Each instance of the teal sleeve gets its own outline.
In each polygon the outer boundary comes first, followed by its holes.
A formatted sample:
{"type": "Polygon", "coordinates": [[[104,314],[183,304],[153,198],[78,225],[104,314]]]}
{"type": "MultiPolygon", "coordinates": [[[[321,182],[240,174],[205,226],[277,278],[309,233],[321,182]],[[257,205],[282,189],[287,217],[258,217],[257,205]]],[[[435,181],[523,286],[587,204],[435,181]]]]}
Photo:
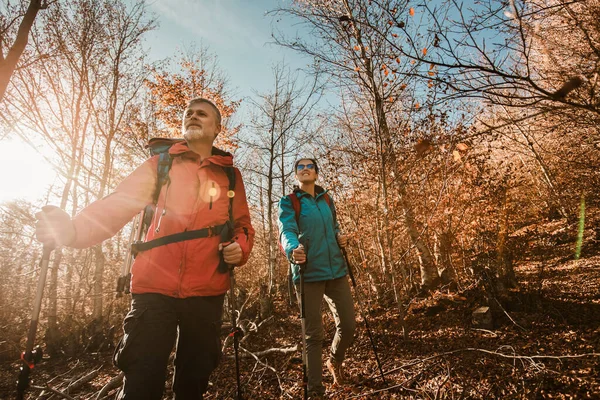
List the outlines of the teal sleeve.
{"type": "Polygon", "coordinates": [[[340,226],[338,222],[337,215],[337,211],[335,207],[335,201],[334,203],[332,199],[331,202],[332,209],[334,210],[332,217],[334,217],[334,230],[336,237],[340,234],[340,226]]]}
{"type": "Polygon", "coordinates": [[[278,205],[278,217],[279,239],[283,249],[288,259],[291,260],[292,251],[299,246],[300,243],[298,239],[300,232],[295,217],[295,213],[290,199],[286,196],[281,198],[278,205]]]}

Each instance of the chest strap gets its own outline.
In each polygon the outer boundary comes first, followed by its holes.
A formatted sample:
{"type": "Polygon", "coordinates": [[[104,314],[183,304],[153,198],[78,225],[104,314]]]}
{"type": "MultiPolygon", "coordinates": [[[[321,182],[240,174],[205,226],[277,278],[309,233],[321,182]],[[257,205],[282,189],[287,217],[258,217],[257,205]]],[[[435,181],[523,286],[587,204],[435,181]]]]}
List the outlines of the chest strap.
{"type": "Polygon", "coordinates": [[[140,252],[149,250],[156,247],[178,242],[202,238],[212,237],[219,235],[222,239],[231,237],[233,231],[233,227],[230,221],[228,221],[221,225],[204,228],[196,230],[187,231],[165,236],[145,242],[136,242],[131,245],[132,252],[135,256],[140,252]]]}

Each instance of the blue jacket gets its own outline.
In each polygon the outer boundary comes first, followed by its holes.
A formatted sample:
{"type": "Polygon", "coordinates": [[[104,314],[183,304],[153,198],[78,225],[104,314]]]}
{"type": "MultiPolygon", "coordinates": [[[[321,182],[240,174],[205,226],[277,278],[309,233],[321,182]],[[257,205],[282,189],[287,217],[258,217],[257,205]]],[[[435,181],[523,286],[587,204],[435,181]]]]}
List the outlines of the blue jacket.
{"type": "MultiPolygon", "coordinates": [[[[291,201],[286,195],[279,202],[278,223],[280,235],[280,242],[290,262],[292,252],[301,242],[307,250],[307,264],[304,277],[306,282],[311,282],[329,280],[340,278],[347,274],[344,258],[337,242],[336,235],[339,231],[339,227],[334,220],[331,209],[324,197],[325,191],[320,187],[316,186],[316,198],[301,190],[295,190],[292,195],[296,195],[300,201],[300,213],[298,225],[296,222],[295,213],[291,201]]],[[[299,265],[292,264],[293,279],[295,284],[299,282],[299,265]]]]}

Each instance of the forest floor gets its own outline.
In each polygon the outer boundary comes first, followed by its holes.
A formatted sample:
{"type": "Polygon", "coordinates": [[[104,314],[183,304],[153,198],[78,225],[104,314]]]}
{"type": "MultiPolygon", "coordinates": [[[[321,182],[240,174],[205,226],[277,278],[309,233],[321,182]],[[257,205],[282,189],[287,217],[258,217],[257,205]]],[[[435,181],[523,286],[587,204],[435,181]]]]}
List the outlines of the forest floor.
{"type": "MultiPolygon", "coordinates": [[[[325,370],[324,380],[328,390],[328,398],[337,399],[600,399],[600,244],[597,238],[587,238],[579,260],[574,259],[573,242],[560,240],[561,227],[547,225],[546,248],[534,243],[538,250],[525,253],[516,265],[518,287],[499,297],[501,306],[493,306],[494,326],[489,329],[473,328],[472,312],[486,303],[481,284],[474,283],[453,293],[441,289],[423,298],[414,298],[407,308],[405,322],[409,329],[408,340],[404,339],[398,307],[371,309],[366,315],[374,335],[386,382],[381,378],[362,319],[359,315],[356,339],[349,351],[345,366],[355,383],[342,387],[333,387],[331,376],[325,370]]],[[[302,370],[301,365],[300,320],[296,306],[289,306],[285,297],[275,300],[274,314],[243,340],[242,347],[254,353],[270,349],[288,349],[297,346],[297,350],[274,352],[256,359],[242,350],[241,377],[245,399],[301,399],[302,370]]],[[[64,393],[70,384],[74,388],[69,395],[77,399],[95,399],[100,389],[119,374],[111,363],[112,352],[108,351],[74,357],[47,359],[34,369],[34,386],[48,385],[64,393]],[[74,382],[87,375],[86,383],[78,386],[74,382]]],[[[231,344],[227,344],[222,362],[213,375],[207,399],[234,399],[236,391],[235,367],[231,344]]],[[[13,361],[0,364],[0,399],[12,398],[19,363],[13,361]]],[[[330,345],[334,330],[330,314],[324,314],[326,346],[330,345]]],[[[41,396],[41,389],[33,387],[29,398],[48,399],[50,394],[41,396]]],[[[166,385],[165,398],[171,398],[170,379],[166,385]]],[[[113,388],[105,398],[113,399],[116,393],[113,388]]],[[[253,311],[249,308],[243,312],[250,315],[253,311]]]]}

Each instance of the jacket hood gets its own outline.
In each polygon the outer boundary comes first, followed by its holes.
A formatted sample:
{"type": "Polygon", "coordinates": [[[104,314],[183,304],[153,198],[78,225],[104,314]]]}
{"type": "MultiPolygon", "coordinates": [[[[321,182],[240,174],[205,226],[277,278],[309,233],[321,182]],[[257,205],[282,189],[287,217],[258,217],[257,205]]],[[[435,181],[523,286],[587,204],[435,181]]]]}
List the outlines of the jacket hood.
{"type": "MultiPolygon", "coordinates": [[[[212,155],[207,160],[212,163],[224,167],[228,167],[233,166],[233,155],[230,153],[222,150],[212,146],[212,155]]],[[[169,154],[176,156],[183,156],[187,158],[198,159],[199,155],[188,148],[187,142],[183,141],[175,144],[169,149],[169,154]]]]}

